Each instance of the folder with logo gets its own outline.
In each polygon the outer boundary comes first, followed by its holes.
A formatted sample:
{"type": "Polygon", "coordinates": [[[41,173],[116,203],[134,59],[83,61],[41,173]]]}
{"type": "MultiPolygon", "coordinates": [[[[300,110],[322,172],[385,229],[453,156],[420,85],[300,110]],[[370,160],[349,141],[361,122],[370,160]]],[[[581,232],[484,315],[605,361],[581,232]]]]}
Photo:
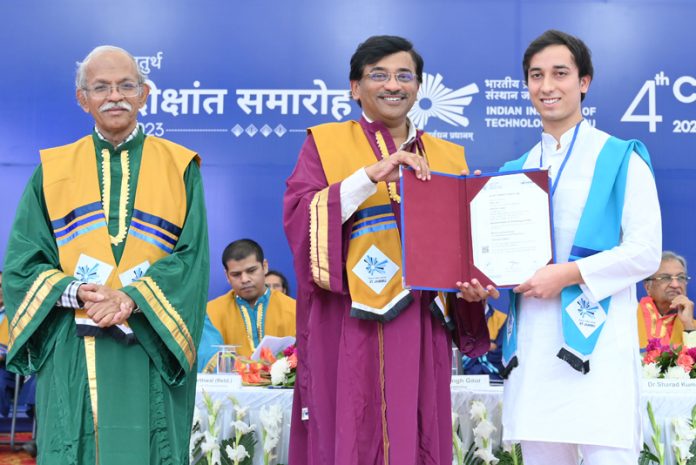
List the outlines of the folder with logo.
{"type": "Polygon", "coordinates": [[[528,279],[538,269],[554,260],[553,234],[548,172],[544,170],[529,170],[473,176],[457,176],[433,172],[430,181],[419,181],[412,169],[401,169],[401,228],[404,286],[414,289],[457,291],[456,282],[477,279],[485,286],[491,284],[498,288],[511,288],[528,279]]]}

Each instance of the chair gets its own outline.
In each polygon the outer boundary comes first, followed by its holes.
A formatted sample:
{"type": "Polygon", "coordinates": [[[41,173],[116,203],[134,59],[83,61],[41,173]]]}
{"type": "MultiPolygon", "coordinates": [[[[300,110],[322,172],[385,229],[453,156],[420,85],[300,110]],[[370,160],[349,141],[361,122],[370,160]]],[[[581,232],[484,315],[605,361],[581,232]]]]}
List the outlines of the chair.
{"type": "MultiPolygon", "coordinates": [[[[10,415],[10,434],[9,441],[0,441],[0,444],[9,445],[12,451],[26,450],[32,457],[36,457],[36,423],[35,418],[32,418],[32,431],[31,438],[27,440],[17,441],[17,425],[20,412],[19,405],[33,405],[35,402],[35,377],[31,376],[27,377],[6,373],[11,377],[14,375],[14,385],[11,408],[8,408],[6,413],[10,415]]],[[[1,395],[6,394],[6,389],[3,389],[1,395]]],[[[3,381],[0,386],[7,384],[3,381]]],[[[9,376],[2,376],[7,380],[9,376]]]]}

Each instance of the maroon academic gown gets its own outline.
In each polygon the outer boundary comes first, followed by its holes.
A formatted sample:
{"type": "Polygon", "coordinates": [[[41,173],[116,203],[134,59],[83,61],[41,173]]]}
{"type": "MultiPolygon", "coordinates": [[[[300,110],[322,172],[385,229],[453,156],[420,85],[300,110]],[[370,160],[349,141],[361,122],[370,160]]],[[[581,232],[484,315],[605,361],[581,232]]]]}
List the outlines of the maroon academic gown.
{"type": "MultiPolygon", "coordinates": [[[[412,291],[414,302],[393,320],[383,324],[383,343],[384,385],[382,389],[377,322],[350,317],[351,300],[346,279],[345,261],[353,219],[341,224],[340,183],[331,185],[329,191],[329,269],[335,293],[322,289],[313,282],[310,264],[309,206],[315,193],[329,186],[311,133],[302,147],[295,170],[288,180],[284,201],[284,227],[293,255],[298,284],[297,303],[297,344],[299,356],[291,426],[289,465],[450,465],[452,461],[452,435],[450,385],[451,377],[452,337],[463,353],[475,358],[489,348],[489,338],[482,306],[458,299],[453,314],[456,330],[451,332],[432,316],[429,307],[437,293],[412,291]]],[[[368,123],[364,118],[360,122],[377,158],[379,153],[373,133],[378,127],[384,132],[389,154],[397,150],[381,122],[368,123]]],[[[398,221],[400,214],[398,204],[391,202],[398,221]]]]}

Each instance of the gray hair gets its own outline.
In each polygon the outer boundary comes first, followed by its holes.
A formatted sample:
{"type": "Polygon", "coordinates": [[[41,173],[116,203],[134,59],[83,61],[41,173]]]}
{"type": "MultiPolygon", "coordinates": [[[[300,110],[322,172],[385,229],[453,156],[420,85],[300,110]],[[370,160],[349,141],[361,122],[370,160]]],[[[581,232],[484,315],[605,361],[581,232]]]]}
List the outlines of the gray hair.
{"type": "Polygon", "coordinates": [[[671,251],[663,251],[661,259],[661,262],[668,261],[666,260],[671,260],[678,261],[683,267],[686,273],[687,267],[687,263],[685,258],[671,251]]]}
{"type": "MultiPolygon", "coordinates": [[[[673,260],[678,262],[683,266],[685,274],[687,271],[687,263],[685,258],[671,251],[663,251],[660,264],[666,261],[673,260]]],[[[651,280],[655,274],[655,272],[648,277],[644,281],[647,285],[651,280]]]]}
{"type": "Polygon", "coordinates": [[[121,52],[130,58],[136,70],[138,84],[144,84],[146,77],[138,66],[136,61],[132,54],[120,47],[109,45],[102,45],[95,48],[85,57],[83,61],[77,62],[77,66],[75,84],[77,89],[83,89],[86,85],[86,69],[93,58],[105,52],[121,52]]]}

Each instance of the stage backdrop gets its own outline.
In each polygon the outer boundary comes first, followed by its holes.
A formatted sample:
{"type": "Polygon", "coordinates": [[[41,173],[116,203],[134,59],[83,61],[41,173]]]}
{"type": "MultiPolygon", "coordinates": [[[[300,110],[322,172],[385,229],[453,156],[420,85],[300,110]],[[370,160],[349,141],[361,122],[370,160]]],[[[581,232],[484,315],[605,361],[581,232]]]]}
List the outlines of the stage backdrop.
{"type": "Polygon", "coordinates": [[[282,228],[282,195],[309,125],[360,118],[360,110],[348,97],[349,58],[359,43],[372,34],[397,34],[410,38],[425,58],[425,79],[411,117],[418,127],[465,146],[470,167],[495,171],[504,161],[520,155],[539,140],[541,130],[523,81],[520,61],[527,43],[548,28],[557,28],[582,37],[593,51],[595,74],[583,111],[588,122],[622,138],[639,138],[647,144],[653,160],[662,207],[664,246],[696,260],[696,246],[690,233],[695,227],[696,177],[696,63],[694,56],[696,3],[684,0],[619,0],[351,1],[237,1],[225,0],[121,2],[28,0],[21,2],[2,2],[0,106],[0,259],[4,258],[7,239],[19,198],[38,161],[38,149],[69,143],[91,131],[92,119],[75,104],[74,67],[97,44],[119,45],[134,53],[153,90],[140,119],[146,133],[171,139],[198,151],[202,155],[209,224],[212,275],[210,297],[227,290],[220,261],[221,250],[232,240],[249,237],[261,242],[271,266],[288,274],[295,288],[291,257],[282,228]]]}

